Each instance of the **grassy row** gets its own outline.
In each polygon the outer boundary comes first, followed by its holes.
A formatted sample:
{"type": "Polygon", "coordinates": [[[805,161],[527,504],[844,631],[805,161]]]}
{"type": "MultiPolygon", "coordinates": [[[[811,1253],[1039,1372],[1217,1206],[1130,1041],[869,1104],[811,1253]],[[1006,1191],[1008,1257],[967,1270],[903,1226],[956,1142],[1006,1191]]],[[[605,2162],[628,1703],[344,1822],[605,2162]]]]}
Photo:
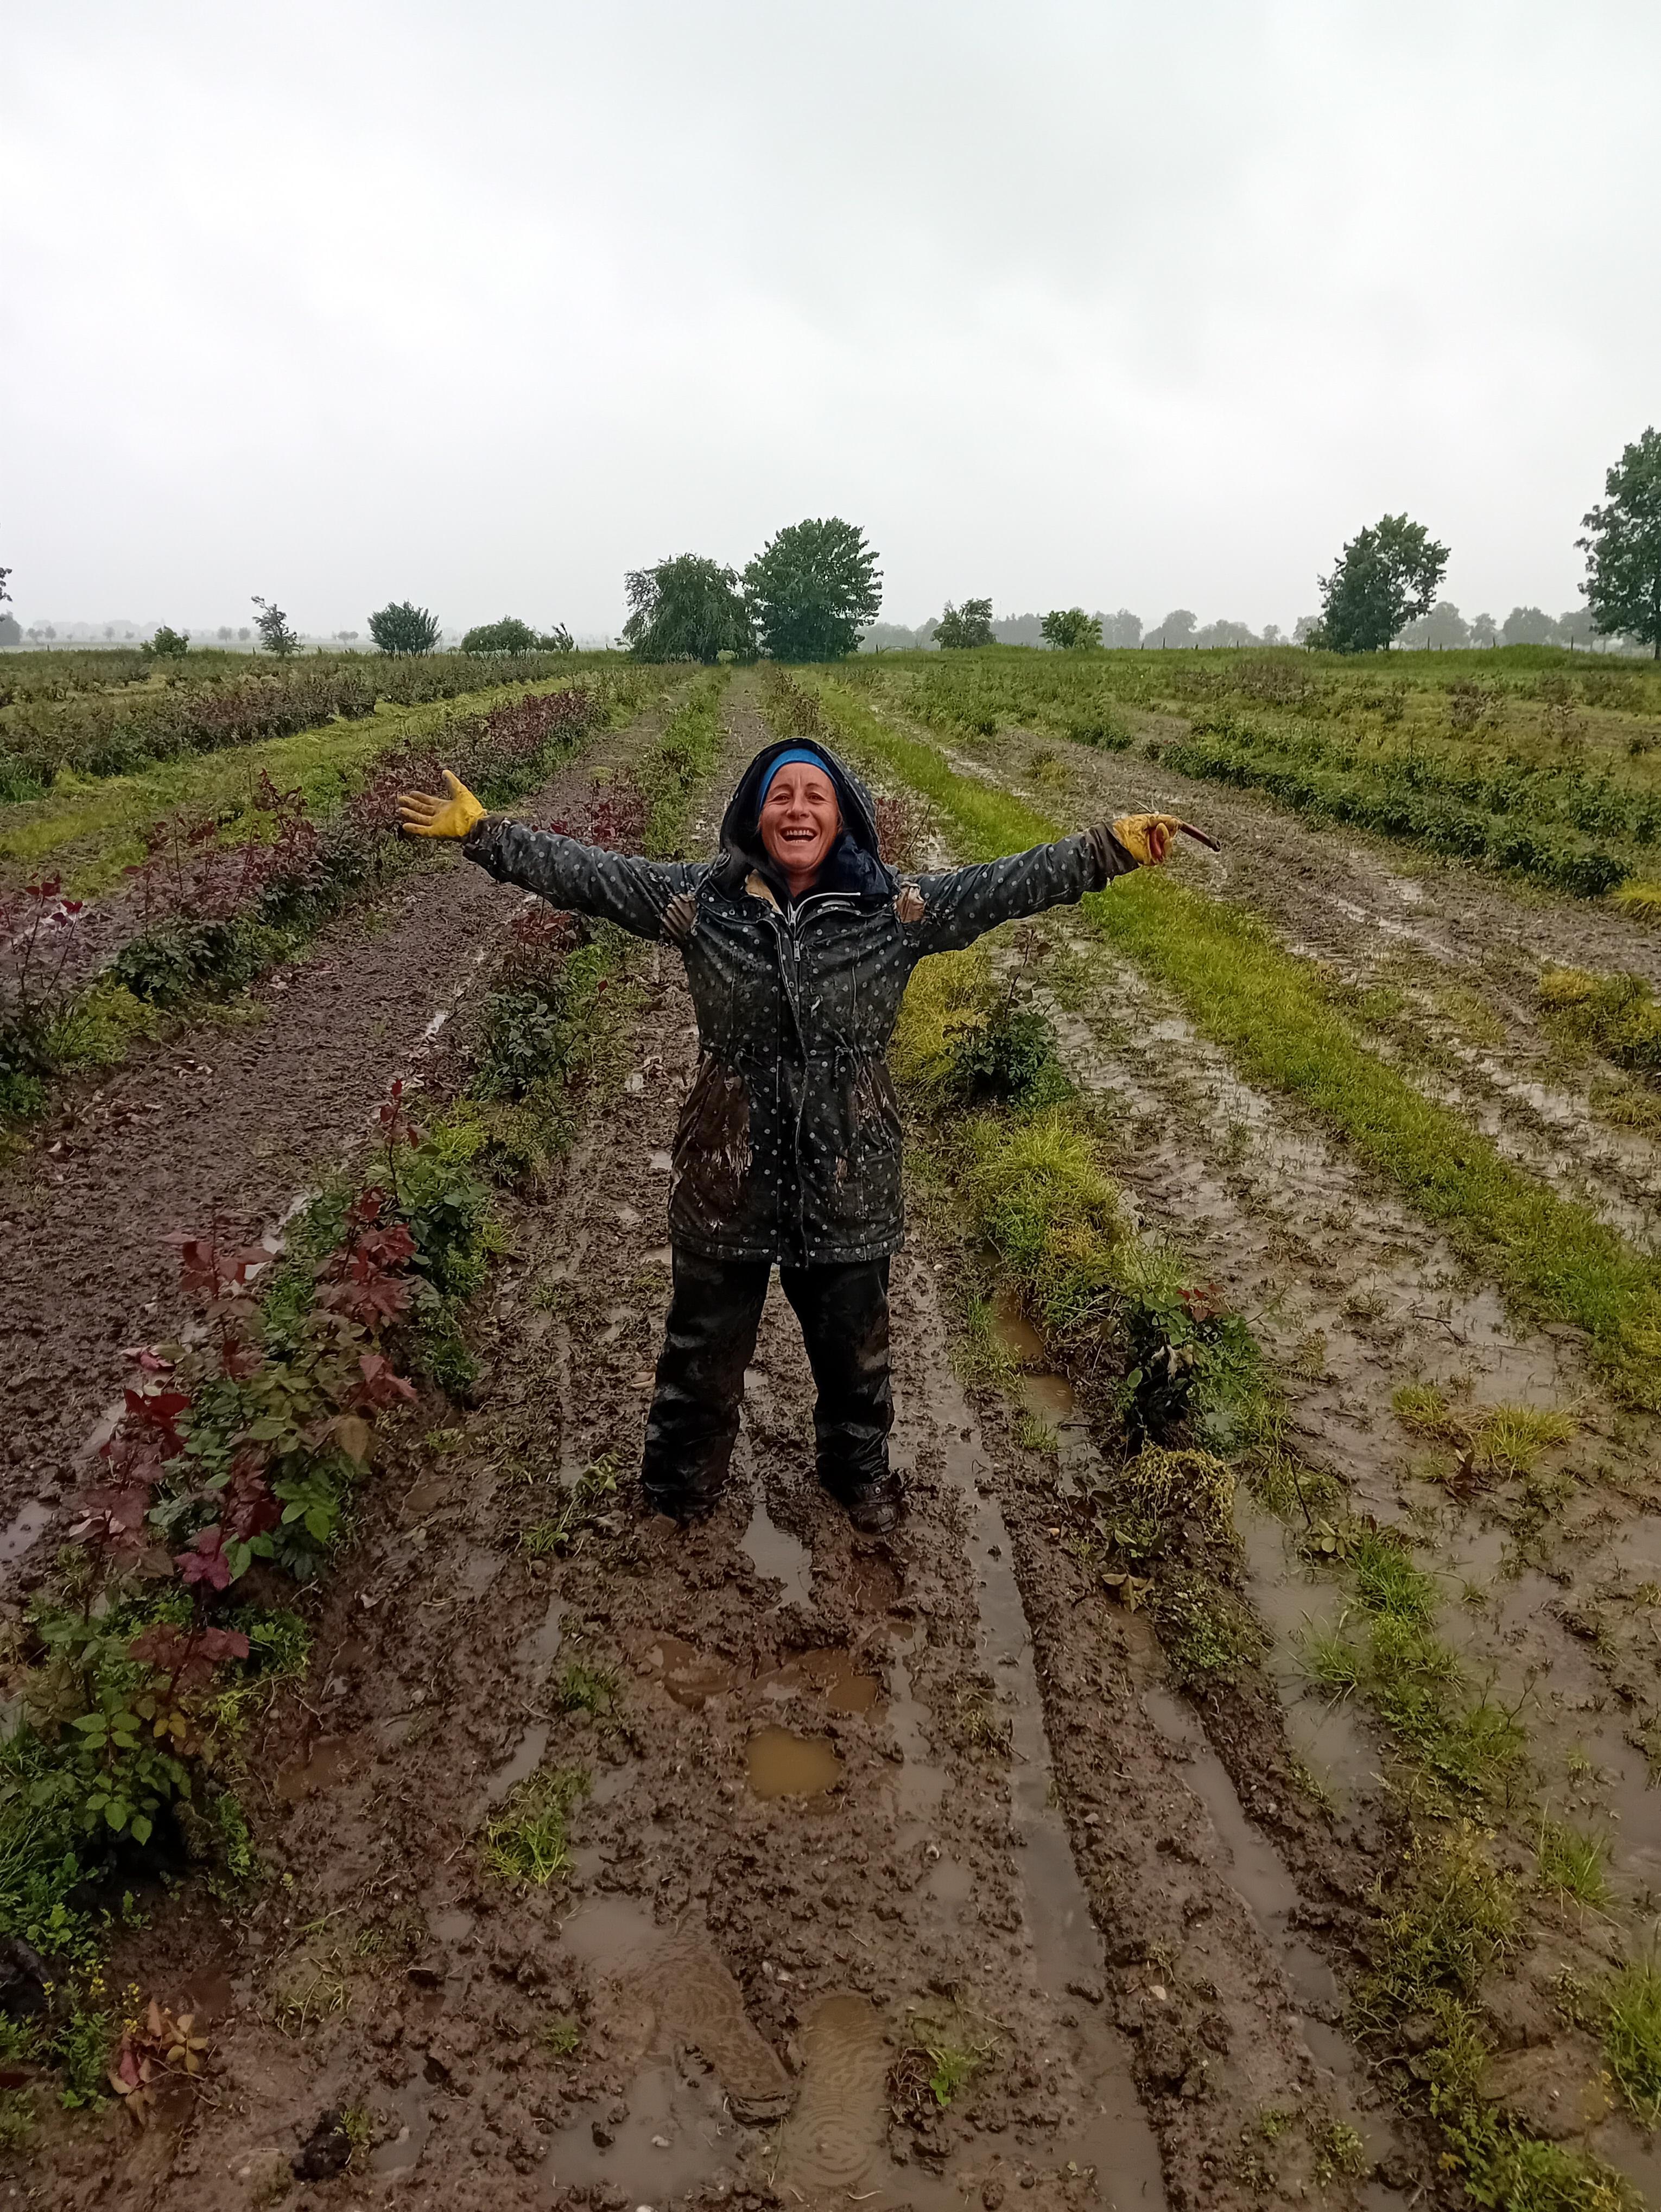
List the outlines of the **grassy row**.
{"type": "MultiPolygon", "coordinates": [[[[216,837],[212,817],[177,818],[142,872],[143,923],[98,969],[54,976],[48,942],[43,966],[31,966],[24,933],[0,949],[0,1127],[21,1128],[43,1114],[63,1080],[119,1064],[136,1035],[155,1033],[158,1008],[176,1012],[242,989],[276,963],[294,957],[325,922],[411,863],[417,848],[398,835],[394,795],[401,781],[437,782],[437,761],[404,748],[319,825],[293,793],[263,793],[277,811],[268,817],[257,809],[216,837]]],[[[587,687],[532,693],[445,726],[446,753],[492,804],[531,788],[590,736],[604,715],[604,702],[587,687]]],[[[25,894],[9,902],[27,927],[33,901],[25,894]]]]}
{"type": "Polygon", "coordinates": [[[1653,717],[1661,714],[1661,675],[1643,663],[1611,664],[1567,653],[1401,654],[1355,658],[1281,651],[1045,653],[995,647],[978,652],[900,654],[857,663],[851,674],[899,699],[919,720],[960,732],[1016,724],[1071,733],[1071,726],[1153,712],[1198,716],[1244,710],[1282,718],[1288,728],[1337,725],[1365,745],[1412,744],[1453,754],[1560,761],[1567,750],[1607,755],[1616,774],[1652,790],[1661,772],[1653,717]]]}
{"type": "MultiPolygon", "coordinates": [[[[1226,1048],[1243,1077],[1287,1094],[1313,1112],[1362,1162],[1390,1178],[1410,1205],[1466,1258],[1494,1276],[1520,1317],[1567,1322],[1588,1333],[1595,1357],[1632,1403],[1661,1408],[1661,1263],[1635,1249],[1591,1213],[1504,1158],[1490,1141],[1450,1110],[1427,1099],[1366,1045],[1315,968],[1281,950],[1262,924],[1170,878],[1148,872],[1083,902],[1092,927],[1169,990],[1202,1032],[1226,1048]]],[[[860,753],[928,799],[951,826],[965,859],[987,859],[1056,837],[1061,827],[1019,799],[953,770],[937,748],[896,732],[845,690],[827,683],[819,695],[843,736],[860,753]]]]}
{"type": "Polygon", "coordinates": [[[647,805],[642,850],[653,858],[675,857],[679,852],[693,794],[719,764],[723,739],[719,706],[731,673],[723,668],[697,680],[654,744],[645,752],[634,774],[647,805]]]}
{"type": "Polygon", "coordinates": [[[1299,657],[1270,655],[992,654],[922,656],[855,669],[851,677],[961,744],[1014,725],[1122,750],[1142,730],[1149,750],[1183,773],[1264,792],[1298,811],[1523,875],[1576,896],[1597,896],[1625,884],[1624,901],[1644,909],[1661,902],[1661,886],[1644,896],[1661,829],[1661,726],[1639,714],[1661,708],[1661,696],[1637,678],[1593,669],[1542,671],[1508,683],[1467,677],[1443,683],[1330,669],[1299,657]],[[1183,716],[1188,731],[1151,723],[1150,714],[1183,716]]]}

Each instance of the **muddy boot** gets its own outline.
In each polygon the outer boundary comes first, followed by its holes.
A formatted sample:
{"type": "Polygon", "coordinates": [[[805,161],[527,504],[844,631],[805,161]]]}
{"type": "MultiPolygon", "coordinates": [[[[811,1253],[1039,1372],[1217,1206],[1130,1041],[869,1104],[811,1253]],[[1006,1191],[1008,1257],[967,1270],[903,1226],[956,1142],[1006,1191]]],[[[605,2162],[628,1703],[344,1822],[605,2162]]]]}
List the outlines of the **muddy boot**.
{"type": "Polygon", "coordinates": [[[718,1504],[721,1493],[719,1487],[710,1490],[685,1486],[668,1488],[642,1480],[642,1495],[647,1513],[672,1518],[684,1529],[707,1520],[718,1504]]]}
{"type": "Polygon", "coordinates": [[[766,1263],[721,1262],[675,1247],[672,1257],[673,1291],[647,1427],[642,1474],[643,1498],[648,1511],[669,1515],[684,1526],[706,1518],[720,1500],[739,1424],[745,1370],[753,1352],[770,1269],[766,1263]]]}
{"type": "Polygon", "coordinates": [[[842,1505],[853,1526],[862,1534],[880,1536],[895,1528],[904,1510],[904,1493],[898,1477],[890,1471],[876,1480],[851,1486],[824,1485],[830,1495],[842,1505]]]}

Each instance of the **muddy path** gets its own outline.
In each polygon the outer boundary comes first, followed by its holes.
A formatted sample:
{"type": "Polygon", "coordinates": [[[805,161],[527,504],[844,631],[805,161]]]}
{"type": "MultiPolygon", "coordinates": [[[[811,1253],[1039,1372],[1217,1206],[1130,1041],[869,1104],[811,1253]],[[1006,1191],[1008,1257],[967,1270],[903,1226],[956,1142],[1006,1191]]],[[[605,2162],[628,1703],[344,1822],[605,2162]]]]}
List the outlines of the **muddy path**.
{"type": "MultiPolygon", "coordinates": [[[[1460,1109],[1506,1152],[1648,1249],[1661,1245],[1661,1140],[1607,1119],[1604,1085],[1624,1087],[1596,1054],[1568,1055],[1542,1024],[1537,987],[1542,972],[1555,966],[1634,974],[1661,988],[1661,933],[1612,907],[1542,893],[1368,837],[1315,826],[1258,797],[1181,776],[1137,753],[1106,754],[1053,736],[1008,731],[950,753],[959,770],[986,776],[1070,823],[1157,805],[1206,826],[1221,841],[1217,856],[1183,846],[1184,869],[1204,890],[1258,915],[1293,952],[1319,962],[1354,990],[1371,1042],[1429,1096],[1460,1109]]],[[[1156,741],[1182,726],[1144,716],[1156,741]]]]}
{"type": "MultiPolygon", "coordinates": [[[[1510,1863],[1526,1876],[1543,1817],[1603,1838],[1612,1894],[1593,1917],[1537,1903],[1529,1939],[1503,1990],[1491,1993],[1500,2048],[1491,2093],[1536,2130],[1579,2141],[1628,2174],[1652,2202],[1661,2175],[1652,2148],[1607,2104],[1597,2046],[1567,2023],[1555,1989],[1564,1972],[1596,1981],[1642,1948],[1661,1869],[1661,1804],[1654,1788],[1661,1687],[1655,1617],[1661,1590],[1661,1474],[1654,1430],[1608,1405],[1586,1372],[1576,1331],[1516,1329],[1494,1293],[1281,1102],[1241,1085],[1224,1060],[1093,939],[1070,941],[1051,927],[1067,963],[1064,1005],[1044,986],[1043,956],[1027,969],[1026,988],[1052,1013],[1069,1071],[1111,1114],[1114,1158],[1144,1231],[1169,1236],[1248,1319],[1282,1378],[1297,1459],[1336,1480],[1346,1510],[1400,1529],[1441,1589],[1438,1626],[1475,1688],[1520,1717],[1526,1757],[1506,1804],[1488,1808],[1510,1863]],[[1448,1482],[1450,1455],[1409,1434],[1393,1409],[1400,1387],[1439,1382],[1456,1406],[1510,1405],[1568,1410],[1572,1432],[1525,1473],[1467,1490],[1448,1482]],[[1542,2086],[1591,2084],[1570,2112],[1542,2086]]],[[[1359,1905],[1396,1828],[1401,1776],[1389,1739],[1360,1700],[1335,1697],[1311,1676],[1309,1635],[1343,1624],[1348,1605],[1339,1576],[1307,1559],[1311,1512],[1283,1497],[1275,1510],[1240,1492],[1234,1510],[1245,1549],[1247,1596],[1269,1638],[1264,1668],[1277,1709],[1214,1694],[1185,1711],[1157,1692],[1143,1706],[1193,1751],[1200,1790],[1221,1833],[1246,1814],[1282,1865],[1247,1888],[1267,1923],[1317,1928],[1321,1961],[1354,1970],[1365,1957],[1359,1905]]],[[[1057,1431],[1061,1461],[1090,1449],[1091,1413],[1046,1366],[1039,1340],[1004,1319],[1030,1409],[1057,1431]]],[[[1037,1546],[1028,1565],[1031,1606],[1057,1571],[1037,1546]]],[[[1129,1619],[1123,1631],[1132,1655],[1147,1642],[1129,1619]]]]}
{"type": "MultiPolygon", "coordinates": [[[[321,932],[301,959],[263,978],[252,994],[134,1056],[100,1090],[76,1102],[43,1144],[14,1164],[0,1185],[0,1330],[10,1346],[0,1487],[0,1561],[21,1562],[78,1475],[88,1437],[125,1380],[120,1351],[136,1341],[163,1341],[188,1320],[162,1236],[178,1226],[203,1231],[216,1219],[232,1240],[252,1243],[272,1233],[301,1194],[363,1137],[393,1075],[417,1075],[522,896],[447,853],[419,861],[381,900],[353,909],[321,932]]],[[[661,724],[661,708],[595,740],[517,809],[537,819],[581,810],[597,773],[633,756],[661,724]]]]}
{"type": "MultiPolygon", "coordinates": [[[[1648,1597],[1661,1556],[1661,1498],[1655,1426],[1608,1405],[1585,1367],[1579,1333],[1562,1324],[1530,1332],[1512,1324],[1497,1295],[1323,1136],[1277,1099],[1239,1081],[1220,1054],[1095,939],[1070,943],[1078,964],[1062,1006],[1037,979],[1071,1073],[1112,1111],[1114,1157],[1145,1228],[1171,1237],[1244,1315],[1276,1365],[1299,1458],[1341,1480],[1353,1510],[1410,1529],[1436,1553],[1461,1643],[1476,1668],[1492,1666],[1503,1694],[1526,1694],[1541,1752],[1563,1762],[1586,1752],[1605,1779],[1601,1802],[1636,1890],[1661,1871],[1649,1754],[1661,1693],[1648,1597]],[[1542,1452],[1532,1476],[1463,1496],[1446,1483],[1447,1457],[1411,1435],[1393,1410],[1397,1389],[1421,1382],[1441,1385],[1454,1402],[1568,1409],[1572,1435],[1542,1452]]],[[[1294,1746],[1317,1778],[1343,1793],[1377,1790],[1379,1750],[1363,1725],[1309,1685],[1298,1654],[1299,1631],[1334,1609],[1333,1595],[1289,1553],[1280,1521],[1239,1506],[1258,1611],[1275,1632],[1294,1746]]]]}
{"type": "MultiPolygon", "coordinates": [[[[476,1328],[485,1375],[472,1409],[429,1401],[388,1436],[351,1550],[323,1592],[310,1675],[248,1744],[246,1797],[271,1880],[237,1905],[193,1890],[120,1945],[111,1980],[198,2008],[215,2043],[206,2089],[137,2138],[122,2112],[60,2128],[31,2178],[43,2205],[380,2203],[444,2207],[803,2205],[1226,2207],[1281,2201],[1405,2203],[1422,2172],[1341,2036],[1334,1973],[1357,1901],[1345,1845],[1307,1841],[1326,1886],[1311,1912],[1268,1829],[1250,1820],[1139,1624],[1085,1589],[1062,1537],[1052,1466],[1013,1442],[1009,1405],[956,1381],[949,1295],[963,1255],[927,1226],[895,1267],[897,1448],[912,1508],[893,1538],[861,1540],[813,1484],[810,1382],[794,1320],[776,1289],[764,1316],[728,1495],[709,1522],[687,1534],[642,1515],[634,1473],[668,1287],[667,1147],[695,1061],[692,1011],[674,959],[643,947],[635,961],[627,1072],[587,1124],[557,1196],[506,1208],[510,1247],[476,1328]],[[522,1881],[528,1791],[539,1793],[546,1885],[522,1881]]],[[[728,694],[729,773],[765,736],[741,683],[728,694]]]]}

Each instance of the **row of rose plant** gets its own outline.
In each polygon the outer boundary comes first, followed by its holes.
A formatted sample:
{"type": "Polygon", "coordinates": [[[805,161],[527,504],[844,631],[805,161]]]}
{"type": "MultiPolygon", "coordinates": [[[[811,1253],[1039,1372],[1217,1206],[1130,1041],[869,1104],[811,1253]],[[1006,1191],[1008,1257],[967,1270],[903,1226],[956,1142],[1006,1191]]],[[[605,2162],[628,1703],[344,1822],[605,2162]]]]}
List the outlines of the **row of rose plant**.
{"type": "Polygon", "coordinates": [[[328,817],[319,820],[299,789],[282,791],[263,775],[255,807],[232,823],[187,810],[164,817],[145,832],[146,858],[131,867],[118,908],[94,910],[65,895],[60,878],[41,878],[0,898],[0,1121],[27,1121],[45,1109],[57,1079],[116,1058],[132,1023],[120,1019],[122,999],[162,1009],[240,988],[295,951],[323,922],[408,862],[411,848],[399,835],[395,796],[412,786],[435,787],[441,767],[453,768],[492,805],[511,799],[570,755],[618,706],[636,704],[638,688],[599,681],[549,693],[532,693],[447,725],[442,734],[383,755],[370,779],[328,817]]]}
{"type": "Polygon", "coordinates": [[[134,772],[157,760],[253,744],[294,735],[339,719],[364,720],[382,702],[405,708],[558,677],[569,666],[563,655],[550,653],[488,659],[464,654],[385,658],[362,655],[308,659],[273,668],[240,665],[234,673],[177,672],[161,688],[82,690],[59,699],[21,699],[0,714],[0,802],[40,797],[60,770],[93,778],[134,772]]]}

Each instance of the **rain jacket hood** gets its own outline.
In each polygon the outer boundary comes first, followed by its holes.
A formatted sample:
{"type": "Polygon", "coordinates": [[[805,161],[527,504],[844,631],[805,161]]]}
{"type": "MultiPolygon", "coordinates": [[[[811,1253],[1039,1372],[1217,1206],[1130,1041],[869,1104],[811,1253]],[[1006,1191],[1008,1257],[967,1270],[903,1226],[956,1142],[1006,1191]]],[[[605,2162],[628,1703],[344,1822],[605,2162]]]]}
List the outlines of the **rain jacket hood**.
{"type": "Polygon", "coordinates": [[[824,761],[836,788],[843,830],[813,884],[810,896],[824,892],[891,892],[898,880],[880,858],[875,810],[867,789],[828,747],[818,742],[791,738],[775,742],[757,754],[745,770],[728,804],[721,827],[721,862],[716,870],[724,888],[736,888],[752,870],[761,874],[776,893],[784,891],[783,877],[766,852],[760,836],[758,819],[761,797],[771,765],[785,754],[807,749],[824,761]]]}

